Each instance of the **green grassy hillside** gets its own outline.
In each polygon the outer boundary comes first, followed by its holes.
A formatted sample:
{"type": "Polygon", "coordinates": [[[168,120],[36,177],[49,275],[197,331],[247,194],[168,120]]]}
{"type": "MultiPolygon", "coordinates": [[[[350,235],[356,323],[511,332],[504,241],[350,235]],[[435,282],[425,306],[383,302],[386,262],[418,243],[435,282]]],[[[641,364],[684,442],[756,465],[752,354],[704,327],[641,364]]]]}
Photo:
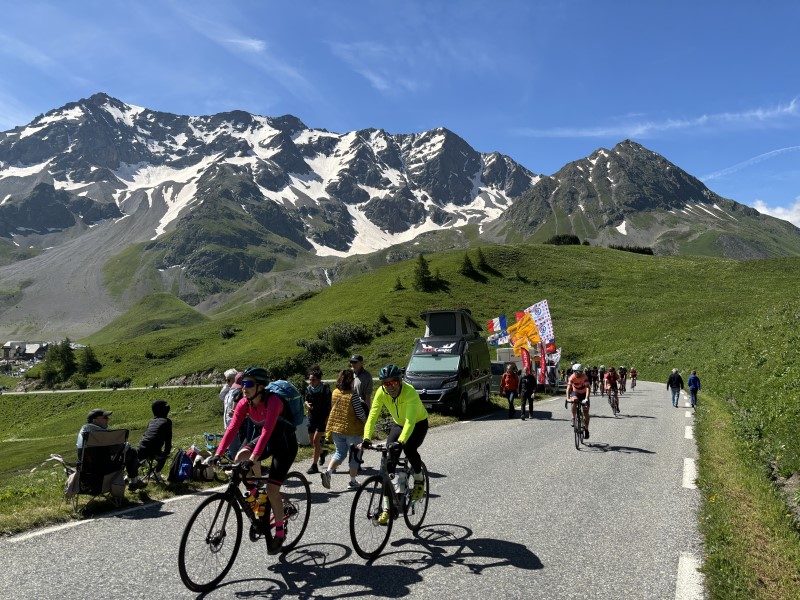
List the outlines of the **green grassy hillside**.
{"type": "Polygon", "coordinates": [[[208,318],[195,310],[187,304],[171,294],[165,293],[158,293],[143,298],[124,315],[118,318],[90,337],[87,342],[93,344],[100,344],[115,345],[117,341],[139,337],[154,331],[165,331],[184,328],[206,322],[208,318]]]}
{"type": "MultiPolygon", "coordinates": [[[[261,364],[286,371],[304,369],[321,345],[338,349],[318,356],[327,375],[345,366],[349,353],[363,352],[373,373],[385,362],[405,363],[414,338],[424,331],[419,312],[436,307],[468,306],[479,323],[548,298],[558,340],[566,361],[636,366],[643,380],[665,381],[670,369],[699,370],[707,400],[698,412],[698,443],[701,449],[700,484],[705,499],[701,523],[706,538],[707,580],[713,598],[790,598],[800,587],[800,534],[775,483],[800,470],[799,399],[795,389],[800,373],[797,321],[800,316],[800,299],[796,297],[798,258],[741,262],[699,257],[655,257],[584,246],[495,246],[482,248],[492,270],[481,282],[458,275],[464,251],[430,255],[430,267],[448,283],[433,294],[412,290],[414,259],[373,269],[318,292],[266,308],[228,312],[223,316],[152,332],[153,316],[145,304],[90,339],[104,367],[94,378],[132,377],[135,384],[146,384],[190,373],[261,364]],[[348,344],[340,332],[358,332],[359,342],[348,344]],[[398,278],[406,289],[394,290],[398,278]]],[[[154,310],[171,304],[162,297],[154,310]]]]}

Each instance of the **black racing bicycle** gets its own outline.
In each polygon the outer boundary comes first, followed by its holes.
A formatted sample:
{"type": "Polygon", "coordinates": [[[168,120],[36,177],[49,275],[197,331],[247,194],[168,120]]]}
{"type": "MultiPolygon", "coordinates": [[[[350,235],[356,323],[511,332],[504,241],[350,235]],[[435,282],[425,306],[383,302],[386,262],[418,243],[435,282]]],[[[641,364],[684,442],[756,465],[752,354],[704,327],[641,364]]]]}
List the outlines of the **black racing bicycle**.
{"type": "Polygon", "coordinates": [[[576,398],[565,400],[565,408],[566,410],[569,404],[578,403],[575,413],[576,413],[575,417],[572,422],[573,428],[575,448],[580,451],[580,446],[584,443],[585,435],[585,429],[583,423],[584,416],[583,415],[583,404],[588,401],[588,398],[581,401],[579,401],[576,398]]]}
{"type": "Polygon", "coordinates": [[[383,443],[369,448],[381,453],[381,461],[380,474],[368,477],[357,490],[353,500],[350,515],[350,535],[353,546],[358,555],[367,560],[371,560],[379,556],[387,543],[391,532],[394,520],[402,514],[406,524],[413,533],[417,532],[422,525],[427,512],[429,496],[429,478],[426,466],[422,464],[424,494],[417,499],[413,499],[413,471],[406,458],[399,458],[395,475],[406,478],[406,489],[396,490],[395,482],[388,472],[388,456],[390,451],[383,443]],[[381,512],[388,510],[388,521],[381,523],[381,512]]]}
{"type": "Polygon", "coordinates": [[[615,417],[619,414],[619,394],[617,389],[613,387],[609,387],[607,395],[609,404],[612,409],[612,412],[615,417]]]}
{"type": "MultiPolygon", "coordinates": [[[[188,589],[198,592],[206,592],[214,588],[230,570],[239,551],[243,528],[242,513],[250,520],[249,538],[254,542],[263,537],[269,547],[275,528],[274,514],[268,500],[263,517],[257,517],[246,500],[247,488],[266,486],[267,477],[247,477],[248,465],[244,463],[230,463],[220,467],[231,474],[226,490],[211,495],[200,504],[188,521],[180,541],[178,563],[181,580],[188,589]]],[[[309,483],[301,473],[295,471],[288,473],[281,488],[285,521],[285,541],[279,552],[284,553],[296,547],[305,531],[309,520],[311,503],[309,483]]]]}

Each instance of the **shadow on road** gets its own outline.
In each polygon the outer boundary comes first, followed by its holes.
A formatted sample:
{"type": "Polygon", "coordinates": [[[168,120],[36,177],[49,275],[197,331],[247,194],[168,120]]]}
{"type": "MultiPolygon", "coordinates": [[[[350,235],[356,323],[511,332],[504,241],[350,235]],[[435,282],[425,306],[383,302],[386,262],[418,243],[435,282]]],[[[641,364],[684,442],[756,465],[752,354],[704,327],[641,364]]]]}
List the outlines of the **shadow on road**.
{"type": "Polygon", "coordinates": [[[398,549],[386,553],[371,563],[354,562],[347,560],[354,554],[349,547],[334,543],[319,543],[303,545],[280,557],[279,562],[268,568],[277,576],[234,580],[221,584],[215,591],[245,584],[253,589],[232,593],[237,598],[282,598],[288,596],[300,598],[346,598],[370,596],[389,598],[400,598],[409,594],[412,585],[424,582],[423,572],[434,567],[453,568],[462,567],[472,574],[479,575],[486,569],[499,567],[535,570],[544,568],[539,558],[523,544],[490,538],[472,538],[472,531],[464,526],[452,524],[435,524],[421,528],[417,537],[407,537],[392,542],[391,547],[398,549]]]}
{"type": "Polygon", "coordinates": [[[616,452],[634,454],[655,454],[655,451],[633,447],[612,445],[601,443],[587,443],[585,446],[587,450],[598,452],[616,452]]]}

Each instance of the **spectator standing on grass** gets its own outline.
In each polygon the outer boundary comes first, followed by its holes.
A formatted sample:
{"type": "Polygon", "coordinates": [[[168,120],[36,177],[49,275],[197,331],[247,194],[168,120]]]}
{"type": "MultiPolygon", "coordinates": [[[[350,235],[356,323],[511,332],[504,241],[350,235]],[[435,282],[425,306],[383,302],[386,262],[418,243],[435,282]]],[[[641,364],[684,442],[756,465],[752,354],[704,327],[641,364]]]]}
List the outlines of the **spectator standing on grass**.
{"type": "MultiPolygon", "coordinates": [[[[76,445],[78,450],[78,459],[81,460],[81,451],[84,443],[83,436],[84,432],[93,431],[103,431],[108,430],[109,419],[113,412],[97,408],[89,412],[87,416],[87,423],[82,426],[78,433],[76,445]]],[[[147,485],[139,479],[138,472],[138,456],[136,450],[126,442],[124,452],[124,462],[128,478],[128,487],[132,492],[147,485]]]]}
{"type": "Polygon", "coordinates": [[[327,421],[326,431],[331,435],[336,449],[327,467],[321,474],[322,484],[326,489],[330,489],[330,476],[343,461],[349,455],[349,469],[350,477],[349,488],[355,488],[358,484],[356,480],[359,466],[359,457],[351,450],[351,446],[362,442],[364,425],[367,418],[366,405],[353,390],[354,374],[350,369],[340,371],[332,397],[331,411],[327,421]]]}
{"type": "Polygon", "coordinates": [[[697,394],[701,387],[701,383],[699,378],[697,375],[696,370],[692,370],[692,371],[687,383],[687,386],[690,392],[691,402],[691,407],[696,409],[697,399],[697,394]]]}
{"type": "Polygon", "coordinates": [[[138,460],[157,458],[155,470],[156,475],[160,474],[172,449],[172,421],[168,417],[170,406],[165,400],[161,399],[153,402],[151,407],[154,418],[150,420],[137,449],[138,460]]]}
{"type": "Polygon", "coordinates": [[[308,385],[304,395],[304,399],[308,420],[308,432],[313,451],[313,458],[311,467],[307,470],[307,474],[319,473],[318,462],[324,461],[322,454],[321,442],[324,435],[331,407],[332,392],[328,384],[322,381],[322,371],[318,365],[314,365],[308,372],[308,385]]]}
{"type": "Polygon", "coordinates": [[[362,355],[352,355],[349,363],[354,375],[354,392],[367,404],[367,412],[370,409],[373,396],[373,383],[371,374],[363,368],[363,362],[364,360],[362,355]]]}
{"type": "Polygon", "coordinates": [[[680,391],[684,388],[684,382],[677,368],[673,368],[671,373],[667,381],[667,389],[669,389],[671,393],[672,405],[677,408],[680,395],[680,391]]]}

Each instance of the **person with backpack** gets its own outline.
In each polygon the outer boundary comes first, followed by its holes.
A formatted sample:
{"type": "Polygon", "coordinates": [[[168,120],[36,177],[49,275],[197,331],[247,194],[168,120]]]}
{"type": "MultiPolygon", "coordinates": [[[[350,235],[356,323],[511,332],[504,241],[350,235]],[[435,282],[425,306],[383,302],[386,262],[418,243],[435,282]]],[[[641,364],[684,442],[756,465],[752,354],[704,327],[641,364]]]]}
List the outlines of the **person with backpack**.
{"type": "Polygon", "coordinates": [[[687,386],[690,392],[691,402],[691,407],[696,409],[697,399],[697,394],[701,387],[701,383],[699,378],[697,375],[696,370],[692,370],[691,374],[687,382],[687,386]]]}
{"type": "MultiPolygon", "coordinates": [[[[235,456],[236,461],[248,463],[255,477],[261,477],[261,460],[268,448],[271,459],[267,488],[267,494],[275,519],[275,533],[268,547],[268,554],[277,554],[285,540],[285,526],[283,504],[280,493],[280,488],[294,461],[298,450],[296,434],[296,416],[291,401],[267,389],[270,380],[268,371],[262,367],[250,366],[243,371],[241,383],[243,396],[236,405],[232,419],[210,462],[218,462],[230,445],[248,416],[260,429],[259,435],[245,442],[235,456]]],[[[251,496],[258,495],[257,490],[249,490],[251,496]]],[[[302,399],[300,399],[300,411],[302,414],[302,399]]]]}
{"type": "Polygon", "coordinates": [[[150,420],[137,449],[138,460],[156,458],[155,474],[158,478],[172,450],[172,421],[168,417],[170,407],[166,400],[161,399],[153,401],[151,407],[154,418],[150,420]]]}
{"type": "Polygon", "coordinates": [[[326,430],[326,425],[331,409],[332,392],[330,386],[322,381],[322,371],[318,365],[313,365],[308,374],[308,386],[305,391],[304,402],[308,417],[308,433],[313,449],[313,458],[311,467],[307,470],[307,474],[319,473],[318,463],[324,461],[322,454],[321,442],[326,430]]]}

